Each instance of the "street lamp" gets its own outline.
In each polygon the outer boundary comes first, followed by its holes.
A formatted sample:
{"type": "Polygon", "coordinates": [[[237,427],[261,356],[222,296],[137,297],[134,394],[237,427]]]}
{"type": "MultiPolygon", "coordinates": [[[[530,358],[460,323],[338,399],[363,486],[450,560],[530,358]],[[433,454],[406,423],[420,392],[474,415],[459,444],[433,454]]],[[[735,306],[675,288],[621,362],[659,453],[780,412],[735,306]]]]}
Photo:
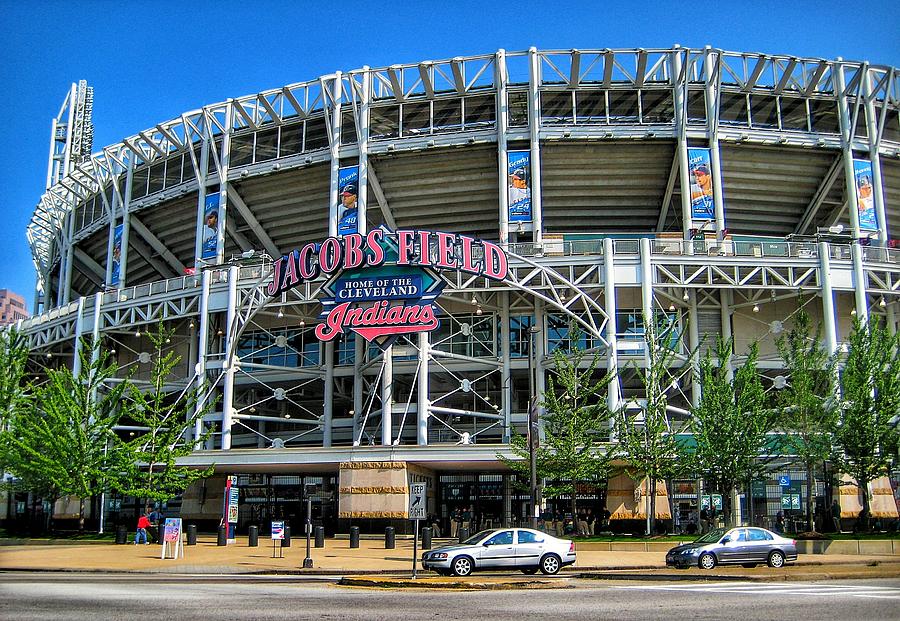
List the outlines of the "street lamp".
{"type": "Polygon", "coordinates": [[[539,490],[537,480],[536,453],[539,443],[538,398],[536,391],[536,376],[535,335],[540,334],[540,328],[533,324],[529,329],[529,386],[530,397],[528,417],[528,429],[530,472],[530,486],[532,506],[532,527],[537,529],[538,523],[540,501],[539,490]]]}

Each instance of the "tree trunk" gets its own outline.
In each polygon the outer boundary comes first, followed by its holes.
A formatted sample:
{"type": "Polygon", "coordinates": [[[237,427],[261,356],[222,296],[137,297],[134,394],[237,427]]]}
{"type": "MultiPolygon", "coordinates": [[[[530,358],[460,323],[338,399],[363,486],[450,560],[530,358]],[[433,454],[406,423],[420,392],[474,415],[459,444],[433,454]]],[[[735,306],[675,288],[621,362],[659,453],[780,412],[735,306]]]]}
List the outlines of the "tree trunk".
{"type": "Polygon", "coordinates": [[[84,534],[85,514],[85,500],[82,496],[79,500],[79,534],[84,534]]]}
{"type": "Polygon", "coordinates": [[[655,514],[656,496],[655,492],[656,488],[656,478],[648,478],[648,488],[649,500],[648,504],[649,518],[649,531],[648,535],[652,536],[655,532],[655,514]]]}
{"type": "Polygon", "coordinates": [[[813,512],[813,499],[816,487],[815,483],[813,466],[812,462],[807,462],[806,467],[806,473],[807,495],[806,502],[807,532],[815,532],[813,512]]]}
{"type": "Polygon", "coordinates": [[[870,532],[871,516],[871,510],[868,491],[868,486],[869,480],[861,482],[857,481],[862,492],[863,506],[860,523],[860,530],[863,532],[870,532]]]}
{"type": "Polygon", "coordinates": [[[577,486],[574,480],[572,483],[571,496],[571,506],[572,516],[575,533],[579,533],[578,517],[577,508],[577,486]]]}

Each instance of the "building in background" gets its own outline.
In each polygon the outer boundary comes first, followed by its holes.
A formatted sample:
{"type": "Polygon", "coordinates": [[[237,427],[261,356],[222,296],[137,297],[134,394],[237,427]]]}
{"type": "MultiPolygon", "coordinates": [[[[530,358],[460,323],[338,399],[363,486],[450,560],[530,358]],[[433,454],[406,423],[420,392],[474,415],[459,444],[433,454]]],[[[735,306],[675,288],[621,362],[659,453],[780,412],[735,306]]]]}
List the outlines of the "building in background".
{"type": "MultiPolygon", "coordinates": [[[[429,509],[444,525],[456,509],[472,511],[479,525],[527,522],[532,508],[501,460],[513,432],[526,433],[532,384],[539,394],[546,386],[553,350],[574,347],[590,348],[619,373],[607,396],[611,408],[642,395],[635,368],[644,364],[644,316],[675,326],[670,344],[684,354],[707,346],[719,335],[735,337],[738,356],[756,341],[767,387],[784,371],[774,344],[801,305],[824,327],[825,345],[836,352],[849,333],[853,316],[881,315],[896,330],[900,287],[900,252],[892,240],[900,229],[900,79],[896,68],[857,62],[674,47],[657,49],[506,52],[340,72],[205,106],[138,132],[88,157],[91,91],[74,84],[54,131],[48,187],[27,230],[37,271],[36,317],[22,323],[37,358],[70,359],[83,336],[102,340],[137,379],[149,372],[147,329],[162,319],[178,331],[171,346],[184,358],[172,387],[207,382],[218,395],[218,406],[203,424],[215,432],[187,463],[216,466],[217,476],[184,494],[182,516],[218,522],[226,474],[240,491],[239,526],[281,518],[301,527],[306,499],[313,498],[317,519],[344,531],[350,521],[375,531],[406,516],[408,482],[428,481],[429,509]],[[389,344],[378,331],[324,329],[341,299],[432,308],[389,344]],[[392,238],[379,283],[339,277],[359,244],[378,227],[411,234],[392,238]]],[[[782,474],[799,497],[805,488],[787,456],[773,456],[773,474],[740,500],[743,520],[768,525],[783,504],[782,474]]],[[[626,475],[582,488],[582,503],[622,521],[643,521],[648,499],[626,475]]],[[[702,497],[695,481],[672,481],[668,502],[657,503],[661,518],[695,519],[702,497]]],[[[668,396],[672,425],[682,425],[700,394],[698,380],[687,371],[668,396]]],[[[830,480],[811,486],[824,502],[830,480]]]]}
{"type": "Polygon", "coordinates": [[[24,297],[7,289],[0,289],[0,325],[8,325],[29,317],[29,315],[24,297]]]}

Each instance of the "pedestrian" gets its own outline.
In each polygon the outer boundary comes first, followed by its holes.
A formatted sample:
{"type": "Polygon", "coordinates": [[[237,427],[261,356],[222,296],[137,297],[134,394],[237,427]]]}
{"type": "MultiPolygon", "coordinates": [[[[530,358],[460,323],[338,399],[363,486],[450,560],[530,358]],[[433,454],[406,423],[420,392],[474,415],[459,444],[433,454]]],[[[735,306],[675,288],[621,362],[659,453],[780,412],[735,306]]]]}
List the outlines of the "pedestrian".
{"type": "Polygon", "coordinates": [[[776,521],[775,530],[782,535],[785,531],[785,517],[783,511],[779,510],[776,515],[776,521]]]}
{"type": "Polygon", "coordinates": [[[138,520],[134,543],[136,545],[141,543],[149,545],[147,538],[147,529],[150,525],[150,520],[146,514],[142,514],[138,520]]]}
{"type": "Polygon", "coordinates": [[[841,509],[839,500],[835,498],[831,506],[831,513],[833,524],[834,530],[837,534],[842,532],[841,515],[841,509]]]}
{"type": "Polygon", "coordinates": [[[451,520],[450,525],[452,538],[457,538],[459,534],[459,530],[462,519],[462,513],[460,507],[455,507],[451,515],[451,520]]]}
{"type": "Polygon", "coordinates": [[[578,512],[577,523],[578,536],[588,536],[588,530],[587,517],[585,512],[583,509],[578,512]]]}
{"type": "Polygon", "coordinates": [[[150,513],[148,517],[150,524],[147,530],[150,542],[155,543],[161,540],[160,533],[162,532],[161,527],[164,520],[163,514],[159,508],[155,508],[150,513]]]}
{"type": "Polygon", "coordinates": [[[461,528],[466,530],[469,536],[473,533],[467,531],[471,527],[472,519],[472,513],[468,506],[464,506],[462,513],[462,517],[461,528]]]}
{"type": "Polygon", "coordinates": [[[593,514],[592,509],[588,508],[586,516],[587,530],[587,535],[593,535],[596,521],[596,516],[593,514]]]}
{"type": "Polygon", "coordinates": [[[705,507],[703,507],[700,512],[700,534],[704,534],[708,531],[710,527],[709,518],[709,510],[705,507]]]}

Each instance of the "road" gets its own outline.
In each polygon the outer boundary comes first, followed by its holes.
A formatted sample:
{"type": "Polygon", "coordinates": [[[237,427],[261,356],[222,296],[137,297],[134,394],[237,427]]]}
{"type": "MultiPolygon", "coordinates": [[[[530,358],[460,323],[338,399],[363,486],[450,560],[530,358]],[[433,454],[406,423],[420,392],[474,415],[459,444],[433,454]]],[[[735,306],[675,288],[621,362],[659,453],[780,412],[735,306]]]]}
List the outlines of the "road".
{"type": "Polygon", "coordinates": [[[467,592],[359,589],[335,586],[333,578],[180,576],[20,573],[0,574],[0,618],[20,621],[39,620],[163,619],[167,621],[209,619],[259,620],[306,619],[420,621],[424,619],[492,620],[571,619],[709,619],[746,621],[750,619],[836,619],[895,620],[900,618],[900,579],[773,583],[727,582],[609,582],[566,580],[572,588],[547,590],[467,592]]]}

